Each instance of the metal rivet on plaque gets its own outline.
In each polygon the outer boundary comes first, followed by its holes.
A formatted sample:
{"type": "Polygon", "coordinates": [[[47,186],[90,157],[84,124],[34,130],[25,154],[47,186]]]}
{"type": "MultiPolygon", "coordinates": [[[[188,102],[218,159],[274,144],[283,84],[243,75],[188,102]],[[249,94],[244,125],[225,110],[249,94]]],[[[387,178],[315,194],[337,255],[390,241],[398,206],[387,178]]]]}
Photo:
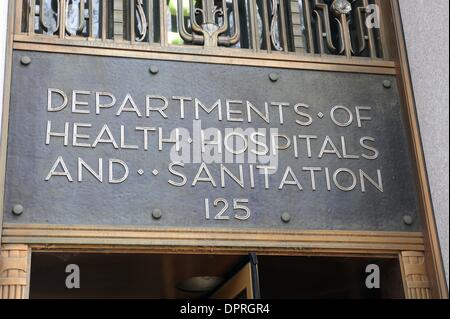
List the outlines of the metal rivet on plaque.
{"type": "Polygon", "coordinates": [[[156,220],[158,220],[162,218],[162,211],[159,209],[154,209],[152,212],[152,217],[156,220]]]}
{"type": "Polygon", "coordinates": [[[155,75],[159,73],[159,68],[156,66],[152,66],[149,68],[149,72],[153,75],[155,75]]]}
{"type": "Polygon", "coordinates": [[[30,64],[31,62],[31,58],[27,56],[22,56],[20,60],[21,64],[26,66],[30,64]]]}
{"type": "Polygon", "coordinates": [[[291,220],[291,215],[288,213],[283,213],[281,216],[281,220],[285,223],[289,223],[291,220]]]}
{"type": "Polygon", "coordinates": [[[391,88],[392,86],[392,81],[388,80],[384,80],[383,83],[383,87],[387,89],[391,88]]]}
{"type": "Polygon", "coordinates": [[[414,221],[413,220],[412,216],[408,215],[405,215],[403,218],[403,222],[407,225],[409,226],[413,224],[414,221]]]}
{"type": "Polygon", "coordinates": [[[15,204],[12,210],[12,213],[15,215],[19,216],[20,215],[24,212],[24,207],[22,205],[18,204],[16,206],[15,204]]]}
{"type": "Polygon", "coordinates": [[[269,76],[270,81],[275,82],[277,82],[279,80],[280,76],[278,73],[272,72],[274,73],[270,73],[269,76]]]}

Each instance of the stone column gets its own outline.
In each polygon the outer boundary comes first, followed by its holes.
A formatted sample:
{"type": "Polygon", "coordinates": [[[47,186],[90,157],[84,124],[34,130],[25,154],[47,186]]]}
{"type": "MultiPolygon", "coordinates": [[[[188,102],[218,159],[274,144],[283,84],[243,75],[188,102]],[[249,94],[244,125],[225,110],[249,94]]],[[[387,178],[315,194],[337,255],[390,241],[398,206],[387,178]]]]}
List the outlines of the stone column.
{"type": "Polygon", "coordinates": [[[29,294],[29,285],[30,269],[31,251],[30,247],[26,245],[2,245],[0,249],[0,299],[27,299],[29,294]]]}
{"type": "Polygon", "coordinates": [[[421,252],[404,251],[401,254],[400,262],[401,264],[403,280],[405,288],[405,297],[408,299],[431,299],[431,284],[428,277],[425,264],[425,255],[421,252]]]}

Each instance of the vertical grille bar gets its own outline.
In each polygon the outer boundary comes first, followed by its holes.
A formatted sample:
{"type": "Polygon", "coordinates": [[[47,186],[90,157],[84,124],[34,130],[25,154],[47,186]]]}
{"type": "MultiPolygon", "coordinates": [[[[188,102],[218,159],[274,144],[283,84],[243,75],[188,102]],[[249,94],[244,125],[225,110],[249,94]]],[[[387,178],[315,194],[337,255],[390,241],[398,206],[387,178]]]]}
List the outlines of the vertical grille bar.
{"type": "Polygon", "coordinates": [[[264,27],[265,33],[264,31],[265,38],[264,40],[266,44],[267,50],[268,54],[269,53],[273,50],[271,50],[270,30],[269,22],[268,9],[268,4],[267,0],[263,0],[262,2],[263,10],[263,21],[264,27]]]}
{"type": "Polygon", "coordinates": [[[129,2],[129,16],[128,14],[129,22],[127,25],[128,25],[129,29],[130,40],[131,44],[134,44],[136,41],[136,34],[135,30],[136,26],[136,15],[135,10],[136,12],[135,4],[135,0],[128,0],[129,2]]]}
{"type": "Polygon", "coordinates": [[[309,0],[303,0],[303,6],[304,4],[303,11],[305,12],[303,12],[305,19],[306,41],[307,39],[307,51],[310,53],[314,54],[315,50],[313,31],[312,24],[312,12],[310,2],[309,0]]]}
{"type": "Polygon", "coordinates": [[[251,43],[252,43],[251,47],[255,52],[259,52],[260,50],[260,44],[259,46],[260,40],[258,27],[257,16],[257,7],[256,0],[250,0],[249,6],[250,16],[250,23],[251,43]]]}
{"type": "Polygon", "coordinates": [[[168,8],[167,4],[167,0],[161,0],[159,1],[160,11],[159,9],[160,15],[160,43],[162,47],[167,46],[167,41],[168,43],[167,36],[167,24],[167,8],[168,8]]]}
{"type": "Polygon", "coordinates": [[[107,40],[108,36],[108,15],[109,13],[107,0],[101,0],[101,37],[103,42],[105,42],[107,40]]]}
{"type": "Polygon", "coordinates": [[[27,9],[28,11],[28,35],[33,35],[35,32],[35,25],[36,7],[36,0],[29,0],[29,5],[27,9]]]}
{"type": "Polygon", "coordinates": [[[279,7],[281,28],[280,29],[281,33],[282,45],[285,52],[288,52],[289,50],[289,46],[287,36],[286,19],[286,15],[285,0],[279,0],[279,7]]]}
{"type": "Polygon", "coordinates": [[[153,4],[153,0],[147,0],[147,10],[148,28],[148,41],[149,43],[153,43],[154,41],[154,23],[155,23],[153,14],[154,12],[153,4]]]}

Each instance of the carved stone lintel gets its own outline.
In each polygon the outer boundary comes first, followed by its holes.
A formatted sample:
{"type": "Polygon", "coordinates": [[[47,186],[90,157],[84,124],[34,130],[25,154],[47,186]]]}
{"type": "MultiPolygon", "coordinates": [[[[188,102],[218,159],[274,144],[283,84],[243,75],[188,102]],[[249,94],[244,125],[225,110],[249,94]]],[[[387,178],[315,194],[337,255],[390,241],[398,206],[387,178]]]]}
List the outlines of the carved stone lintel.
{"type": "Polygon", "coordinates": [[[405,286],[405,293],[407,299],[431,299],[431,284],[428,277],[425,264],[425,255],[421,252],[417,252],[405,251],[401,253],[401,261],[402,267],[405,286]]]}
{"type": "Polygon", "coordinates": [[[0,249],[0,299],[23,299],[28,298],[29,275],[30,263],[30,250],[28,245],[3,245],[0,249]]]}

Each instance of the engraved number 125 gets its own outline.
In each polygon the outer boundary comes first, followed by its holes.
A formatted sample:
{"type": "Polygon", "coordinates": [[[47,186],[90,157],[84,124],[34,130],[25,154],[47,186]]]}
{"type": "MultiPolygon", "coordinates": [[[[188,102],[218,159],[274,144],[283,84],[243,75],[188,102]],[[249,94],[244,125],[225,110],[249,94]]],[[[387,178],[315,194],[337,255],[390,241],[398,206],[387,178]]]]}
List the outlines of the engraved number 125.
{"type": "MultiPolygon", "coordinates": [[[[250,219],[251,213],[249,208],[246,204],[250,203],[248,199],[233,199],[233,210],[234,214],[233,218],[243,221],[250,219]]],[[[230,220],[230,215],[228,212],[229,206],[230,206],[227,200],[223,198],[218,198],[214,200],[213,205],[214,208],[219,208],[219,210],[214,217],[215,220],[230,220]]],[[[207,220],[211,220],[210,203],[209,198],[205,198],[205,216],[207,220]]]]}

